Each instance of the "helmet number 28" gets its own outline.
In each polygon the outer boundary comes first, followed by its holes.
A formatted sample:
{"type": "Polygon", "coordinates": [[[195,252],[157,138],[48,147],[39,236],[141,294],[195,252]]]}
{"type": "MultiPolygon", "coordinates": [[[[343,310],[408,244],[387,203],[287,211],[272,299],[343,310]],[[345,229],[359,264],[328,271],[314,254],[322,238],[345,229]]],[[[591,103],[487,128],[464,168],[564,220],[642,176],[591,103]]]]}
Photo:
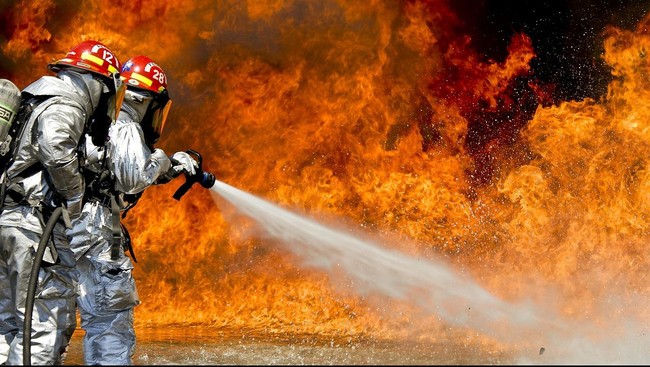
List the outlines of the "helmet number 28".
{"type": "Polygon", "coordinates": [[[153,75],[152,77],[162,84],[165,84],[166,81],[165,74],[159,70],[155,69],[151,71],[153,71],[153,75]]]}

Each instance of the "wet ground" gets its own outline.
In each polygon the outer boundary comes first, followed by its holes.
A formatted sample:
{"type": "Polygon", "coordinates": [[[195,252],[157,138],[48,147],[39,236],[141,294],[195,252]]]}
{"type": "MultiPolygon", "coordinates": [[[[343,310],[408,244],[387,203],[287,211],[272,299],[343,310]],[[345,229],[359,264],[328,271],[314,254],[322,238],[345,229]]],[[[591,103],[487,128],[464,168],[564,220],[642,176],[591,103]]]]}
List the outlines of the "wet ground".
{"type": "MultiPolygon", "coordinates": [[[[447,342],[430,344],[361,341],[353,342],[348,341],[320,340],[308,337],[287,339],[226,335],[218,332],[201,330],[164,328],[137,330],[138,344],[134,359],[135,365],[437,365],[450,364],[465,365],[508,364],[512,363],[502,351],[487,351],[477,345],[471,345],[447,342]]],[[[82,365],[82,330],[78,329],[73,337],[65,365],[82,365]]]]}

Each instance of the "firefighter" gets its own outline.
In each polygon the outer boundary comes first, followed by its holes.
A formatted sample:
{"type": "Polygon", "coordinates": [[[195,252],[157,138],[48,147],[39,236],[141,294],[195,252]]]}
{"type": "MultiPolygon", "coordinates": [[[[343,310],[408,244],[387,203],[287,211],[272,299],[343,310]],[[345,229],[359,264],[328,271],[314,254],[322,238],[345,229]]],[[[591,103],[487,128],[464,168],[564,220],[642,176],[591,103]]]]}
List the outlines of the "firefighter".
{"type": "Polygon", "coordinates": [[[119,78],[120,64],[114,53],[100,42],[88,40],[80,43],[70,50],[65,57],[47,66],[57,76],[43,76],[23,89],[23,98],[34,96],[40,101],[27,121],[22,134],[17,141],[16,149],[2,179],[6,192],[0,216],[0,332],[0,356],[6,364],[23,364],[23,332],[29,332],[31,337],[31,364],[62,364],[70,338],[76,326],[75,305],[78,274],[65,227],[70,224],[69,218],[76,219],[80,217],[85,184],[80,169],[78,150],[83,143],[85,131],[92,130],[95,141],[101,141],[120,108],[125,86],[119,78]],[[38,275],[38,285],[34,302],[32,330],[23,330],[27,290],[35,252],[49,216],[57,207],[64,207],[64,214],[55,226],[38,275]]]}
{"type": "Polygon", "coordinates": [[[129,237],[120,224],[120,213],[131,208],[145,189],[151,185],[165,183],[184,172],[194,175],[198,164],[188,153],[180,152],[168,157],[164,151],[154,147],[162,132],[172,101],[169,96],[166,75],[157,63],[145,56],[135,56],[122,65],[121,75],[127,87],[122,109],[116,122],[110,129],[107,149],[103,150],[86,140],[86,198],[82,213],[69,233],[80,276],[77,303],[80,312],[81,328],[85,331],[83,346],[85,364],[131,365],[135,346],[134,317],[133,308],[140,303],[132,273],[133,265],[131,258],[125,255],[125,242],[129,237]]]}

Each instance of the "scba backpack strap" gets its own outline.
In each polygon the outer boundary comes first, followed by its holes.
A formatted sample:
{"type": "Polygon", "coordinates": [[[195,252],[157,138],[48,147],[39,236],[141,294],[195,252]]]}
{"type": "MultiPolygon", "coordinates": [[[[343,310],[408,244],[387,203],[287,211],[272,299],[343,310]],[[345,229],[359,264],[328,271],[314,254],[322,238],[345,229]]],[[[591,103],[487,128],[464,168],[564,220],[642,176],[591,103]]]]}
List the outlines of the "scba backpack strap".
{"type": "Polygon", "coordinates": [[[27,93],[22,93],[22,101],[18,110],[17,115],[10,127],[4,140],[0,144],[0,169],[3,173],[8,168],[15,152],[16,146],[22,135],[24,128],[36,107],[48,97],[46,96],[33,96],[27,93]]]}
{"type": "MultiPolygon", "coordinates": [[[[10,87],[14,84],[4,79],[0,79],[0,114],[6,118],[0,118],[0,181],[0,210],[4,205],[9,181],[6,172],[9,166],[12,164],[16,147],[23,134],[25,126],[31,117],[33,112],[38,105],[51,96],[35,96],[29,93],[18,91],[18,101],[16,104],[15,91],[10,87]]],[[[17,177],[26,177],[37,172],[39,168],[31,166],[19,173],[17,177]]]]}

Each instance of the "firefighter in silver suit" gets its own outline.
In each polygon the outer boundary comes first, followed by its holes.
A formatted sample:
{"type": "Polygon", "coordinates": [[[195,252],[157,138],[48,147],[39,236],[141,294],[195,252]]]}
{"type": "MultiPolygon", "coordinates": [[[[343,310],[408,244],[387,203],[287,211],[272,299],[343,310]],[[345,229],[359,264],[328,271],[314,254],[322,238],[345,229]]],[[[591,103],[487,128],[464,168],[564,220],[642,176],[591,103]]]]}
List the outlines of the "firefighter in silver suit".
{"type": "Polygon", "coordinates": [[[126,255],[124,243],[126,235],[120,224],[120,213],[131,208],[145,189],[154,184],[165,183],[184,172],[194,174],[198,164],[188,153],[180,152],[168,157],[164,151],[153,147],[159,138],[172,102],[168,95],[166,75],[158,65],[146,56],[136,56],[124,63],[121,74],[127,88],[122,109],[115,124],[111,126],[106,150],[100,149],[87,140],[86,151],[87,191],[82,213],[69,233],[72,239],[71,246],[77,260],[77,268],[80,273],[77,303],[81,318],[81,328],[85,331],[83,346],[85,364],[131,365],[135,347],[134,317],[133,308],[140,303],[132,273],[133,265],[131,258],[126,255]]]}
{"type": "Polygon", "coordinates": [[[63,363],[69,340],[76,326],[75,305],[78,274],[75,268],[75,261],[64,227],[80,215],[85,184],[80,169],[78,149],[82,144],[85,131],[92,126],[96,135],[103,125],[105,134],[120,108],[125,86],[119,78],[120,63],[114,53],[101,43],[89,40],[77,44],[64,58],[47,65],[57,76],[44,76],[23,89],[23,98],[35,97],[39,102],[27,122],[22,134],[17,137],[16,150],[2,180],[6,192],[0,216],[0,338],[0,361],[10,365],[23,364],[23,332],[30,332],[31,364],[50,365],[63,363]],[[27,292],[35,252],[49,216],[57,206],[66,209],[54,228],[39,271],[33,310],[32,330],[23,330],[27,292]]]}

